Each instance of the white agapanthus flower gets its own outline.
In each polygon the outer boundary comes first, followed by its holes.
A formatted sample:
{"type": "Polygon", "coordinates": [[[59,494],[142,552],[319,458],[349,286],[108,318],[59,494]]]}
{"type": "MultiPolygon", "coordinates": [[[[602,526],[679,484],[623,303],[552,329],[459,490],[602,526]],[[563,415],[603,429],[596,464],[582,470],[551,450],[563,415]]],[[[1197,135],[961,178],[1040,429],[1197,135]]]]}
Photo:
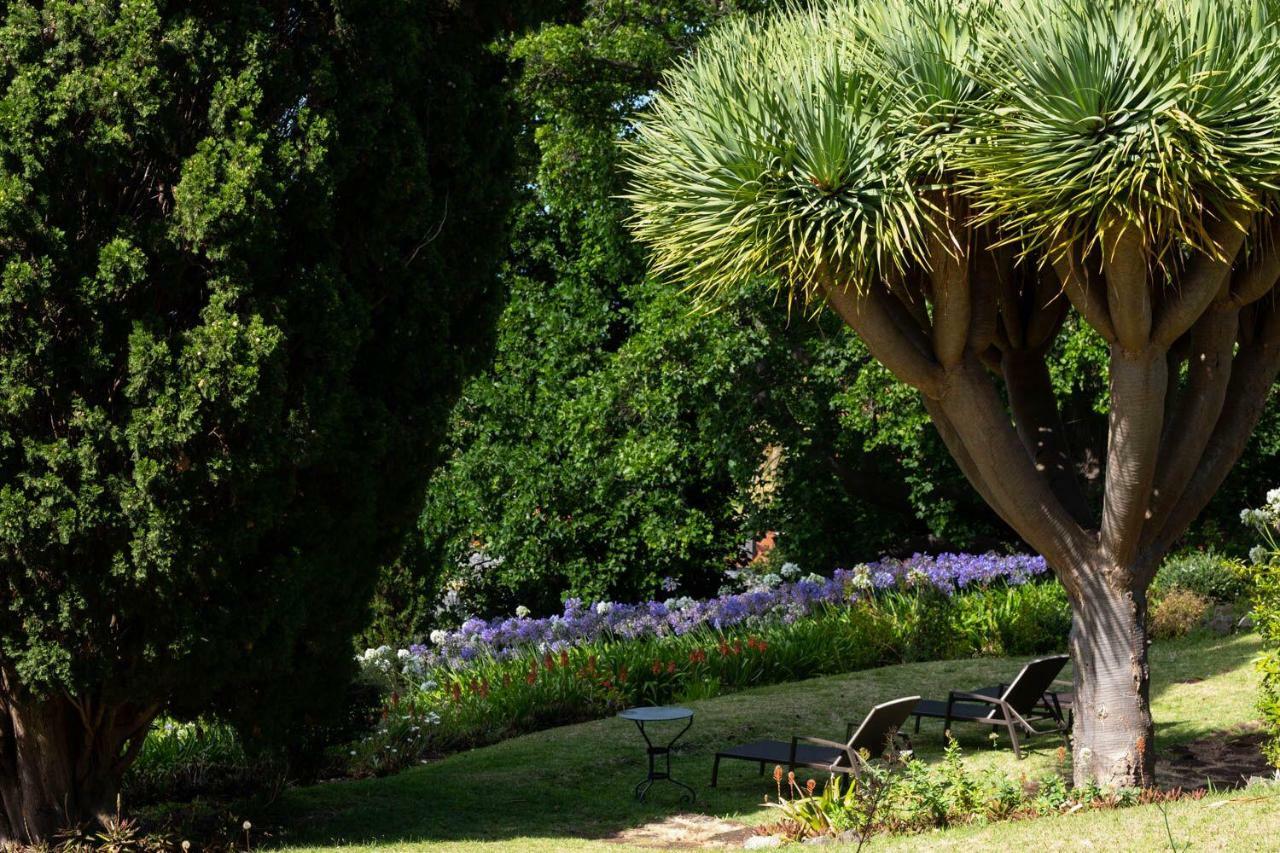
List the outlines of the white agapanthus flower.
{"type": "Polygon", "coordinates": [[[598,615],[604,616],[611,612],[613,608],[613,602],[602,601],[595,604],[595,610],[598,615]]]}
{"type": "Polygon", "coordinates": [[[851,585],[858,589],[869,589],[873,587],[873,582],[869,567],[863,564],[856,567],[850,579],[851,585]]]}
{"type": "Polygon", "coordinates": [[[1249,557],[1252,563],[1256,564],[1260,564],[1266,561],[1270,554],[1269,550],[1263,545],[1257,545],[1249,551],[1249,557]]]}
{"type": "Polygon", "coordinates": [[[780,572],[783,577],[788,578],[792,578],[800,574],[800,568],[796,563],[790,562],[785,562],[781,567],[780,572]]]}
{"type": "Polygon", "coordinates": [[[521,605],[516,607],[515,614],[517,617],[522,619],[530,616],[531,610],[527,606],[521,605]]]}
{"type": "Polygon", "coordinates": [[[446,640],[448,635],[446,631],[442,629],[436,629],[430,632],[429,639],[432,644],[438,646],[443,644],[446,640]]]}

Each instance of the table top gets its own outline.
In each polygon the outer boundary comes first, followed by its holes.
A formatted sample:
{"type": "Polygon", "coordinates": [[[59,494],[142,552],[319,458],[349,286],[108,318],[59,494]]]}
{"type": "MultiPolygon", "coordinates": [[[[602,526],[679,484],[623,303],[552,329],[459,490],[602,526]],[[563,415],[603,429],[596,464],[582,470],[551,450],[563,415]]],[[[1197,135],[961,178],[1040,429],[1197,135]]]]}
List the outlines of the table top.
{"type": "Polygon", "coordinates": [[[619,717],[637,722],[668,721],[689,718],[693,716],[693,711],[687,708],[675,706],[656,706],[652,707],[638,707],[626,709],[619,713],[619,717]]]}

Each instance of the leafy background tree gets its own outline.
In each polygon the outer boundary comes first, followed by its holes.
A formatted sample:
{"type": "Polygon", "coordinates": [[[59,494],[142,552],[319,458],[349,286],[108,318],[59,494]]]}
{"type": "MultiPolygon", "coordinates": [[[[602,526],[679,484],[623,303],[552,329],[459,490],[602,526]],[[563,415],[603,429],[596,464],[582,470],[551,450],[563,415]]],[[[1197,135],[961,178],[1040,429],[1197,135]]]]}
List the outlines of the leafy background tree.
{"type": "Polygon", "coordinates": [[[350,638],[362,626],[378,566],[400,550],[461,380],[486,356],[498,299],[497,268],[512,185],[503,60],[485,47],[513,19],[510,4],[406,0],[392,2],[171,4],[138,0],[120,4],[10,3],[0,19],[0,799],[0,845],[113,810],[117,783],[158,712],[189,716],[212,710],[239,723],[248,739],[266,739],[323,715],[351,669],[350,638]]]}
{"type": "MultiPolygon", "coordinates": [[[[814,571],[913,550],[1026,547],[974,496],[935,433],[919,400],[891,378],[842,324],[797,310],[781,311],[768,287],[732,297],[715,313],[693,313],[676,291],[646,281],[643,258],[626,230],[617,145],[666,72],[720,21],[767,10],[772,4],[604,0],[567,6],[561,17],[506,45],[522,69],[514,94],[523,118],[519,170],[522,195],[507,263],[512,296],[500,324],[494,368],[468,384],[450,425],[445,464],[429,488],[420,524],[422,544],[384,572],[369,640],[425,634],[434,624],[526,606],[549,613],[567,596],[631,599],[659,593],[668,577],[690,594],[715,590],[719,572],[748,538],[779,529],[779,555],[814,571]]],[[[1108,385],[1106,345],[1089,327],[1070,320],[1049,361],[1072,445],[1086,449],[1082,477],[1094,500],[1100,496],[1108,385]]],[[[1239,535],[1234,508],[1255,498],[1248,486],[1279,473],[1280,419],[1273,404],[1244,458],[1188,542],[1223,542],[1239,535]]]]}

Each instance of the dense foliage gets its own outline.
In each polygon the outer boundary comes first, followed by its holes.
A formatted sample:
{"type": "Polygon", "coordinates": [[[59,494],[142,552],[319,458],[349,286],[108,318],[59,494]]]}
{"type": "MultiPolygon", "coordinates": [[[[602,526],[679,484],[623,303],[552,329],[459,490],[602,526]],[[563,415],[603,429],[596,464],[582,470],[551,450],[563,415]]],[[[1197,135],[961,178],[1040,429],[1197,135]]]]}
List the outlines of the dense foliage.
{"type": "MultiPolygon", "coordinates": [[[[64,757],[82,781],[104,760],[109,770],[162,706],[182,716],[212,707],[243,722],[246,734],[265,737],[322,712],[350,670],[349,640],[365,619],[377,567],[400,549],[461,381],[486,353],[497,300],[495,249],[501,246],[511,185],[502,60],[484,49],[509,14],[506,4],[399,0],[395,2],[178,4],[139,0],[123,3],[9,3],[0,19],[0,718],[0,778],[55,799],[59,813],[94,806],[59,788],[64,757]]],[[[21,812],[2,787],[9,818],[21,812]]]]}
{"type": "MultiPolygon", "coordinates": [[[[884,554],[949,547],[979,549],[1017,542],[967,487],[915,396],[896,383],[842,324],[801,310],[781,311],[768,287],[749,287],[710,312],[692,312],[678,290],[645,280],[642,255],[625,230],[617,139],[633,135],[632,115],[648,100],[663,72],[679,62],[707,31],[768,3],[714,3],[695,0],[590,2],[508,46],[523,69],[514,95],[525,120],[520,162],[524,192],[508,262],[513,292],[500,324],[497,359],[492,371],[468,385],[450,428],[445,466],[430,488],[421,521],[423,545],[384,577],[373,642],[525,606],[554,613],[564,597],[639,599],[656,593],[663,578],[676,577],[693,593],[705,593],[745,539],[778,529],[781,553],[807,570],[825,572],[884,554]]],[[[1108,389],[1106,345],[1088,326],[1070,319],[1049,361],[1071,442],[1089,461],[1081,472],[1096,503],[1101,485],[1108,389]]],[[[1280,418],[1274,405],[1194,538],[1221,543],[1235,534],[1234,511],[1280,450],[1280,418]]]]}

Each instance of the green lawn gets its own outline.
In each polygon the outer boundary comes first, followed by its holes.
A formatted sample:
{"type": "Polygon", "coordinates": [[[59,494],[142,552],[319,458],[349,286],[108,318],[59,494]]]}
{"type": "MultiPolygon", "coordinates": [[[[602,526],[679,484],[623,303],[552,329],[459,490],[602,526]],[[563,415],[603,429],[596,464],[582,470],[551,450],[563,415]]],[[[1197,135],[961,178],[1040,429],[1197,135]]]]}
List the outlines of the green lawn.
{"type": "MultiPolygon", "coordinates": [[[[631,799],[632,786],[643,776],[641,743],[631,723],[609,719],[546,731],[464,753],[385,779],[327,784],[289,791],[265,818],[288,829],[282,841],[294,849],[319,850],[348,845],[377,850],[623,850],[621,844],[604,841],[622,830],[688,810],[661,782],[642,806],[631,799]]],[[[675,774],[697,787],[700,802],[691,810],[747,823],[770,821],[773,813],[759,805],[773,784],[744,762],[723,765],[719,789],[708,789],[711,757],[718,746],[747,739],[803,733],[835,737],[872,705],[910,692],[942,697],[949,687],[974,687],[1008,678],[1020,666],[1017,660],[981,659],[904,665],[763,688],[693,703],[697,721],[674,759],[675,774]]],[[[1153,699],[1159,748],[1192,740],[1254,720],[1254,677],[1250,663],[1258,648],[1256,637],[1193,638],[1159,644],[1152,649],[1153,699]]],[[[1026,843],[1042,849],[1147,849],[1167,847],[1165,816],[1153,806],[878,840],[875,849],[918,849],[925,843],[938,849],[987,841],[1006,847],[1026,843]]],[[[1261,849],[1280,836],[1280,799],[1269,789],[1250,790],[1174,804],[1167,809],[1169,826],[1177,842],[1195,841],[1195,849],[1261,849]]],[[[1047,739],[1023,762],[1015,761],[1005,742],[994,750],[977,728],[961,727],[957,733],[969,764],[1032,774],[1058,767],[1057,740],[1047,739]]],[[[939,755],[943,742],[936,722],[914,739],[917,753],[927,758],[939,755]]]]}

